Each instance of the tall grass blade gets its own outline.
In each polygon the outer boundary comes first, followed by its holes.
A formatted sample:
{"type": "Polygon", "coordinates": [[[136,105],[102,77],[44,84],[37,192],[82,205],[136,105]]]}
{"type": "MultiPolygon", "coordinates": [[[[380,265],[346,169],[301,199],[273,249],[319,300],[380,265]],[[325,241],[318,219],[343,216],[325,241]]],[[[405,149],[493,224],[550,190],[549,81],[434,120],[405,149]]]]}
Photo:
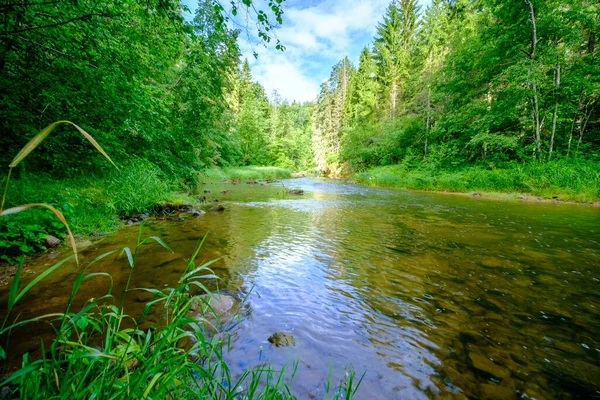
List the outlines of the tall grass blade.
{"type": "Polygon", "coordinates": [[[77,265],[79,265],[76,246],[75,239],[68,225],[64,216],[60,211],[53,207],[49,205],[41,203],[35,203],[15,207],[5,210],[0,213],[0,217],[6,215],[12,214],[24,211],[24,210],[36,207],[43,207],[48,209],[54,213],[56,217],[60,220],[67,230],[68,236],[74,255],[77,265]]]}
{"type": "Polygon", "coordinates": [[[96,149],[116,167],[115,163],[112,160],[99,144],[94,140],[92,136],[77,125],[69,121],[64,120],[55,122],[49,125],[41,131],[24,146],[14,158],[9,166],[10,168],[14,168],[16,166],[36,148],[58,125],[64,123],[73,125],[96,149]]]}
{"type": "Polygon", "coordinates": [[[8,184],[10,180],[12,169],[13,168],[9,168],[9,170],[6,181],[3,194],[1,203],[0,204],[0,214],[4,208],[5,201],[8,188],[8,184]]]}
{"type": "Polygon", "coordinates": [[[73,123],[71,123],[95,148],[107,159],[108,159],[110,163],[118,169],[116,165],[108,155],[102,148],[95,140],[92,136],[77,125],[73,123]]]}
{"type": "Polygon", "coordinates": [[[151,236],[153,237],[148,237],[143,240],[139,245],[140,246],[144,244],[150,240],[154,240],[167,250],[171,252],[171,253],[175,253],[174,252],[163,240],[156,236],[151,236]]]}
{"type": "MultiPolygon", "coordinates": [[[[73,254],[49,268],[39,275],[24,288],[18,295],[15,299],[13,305],[20,299],[32,288],[39,282],[47,276],[63,265],[69,260],[73,257],[73,254]]],[[[12,292],[12,286],[11,289],[12,292]]]]}
{"type": "Polygon", "coordinates": [[[18,265],[10,288],[8,302],[8,309],[11,310],[14,306],[17,300],[18,288],[20,279],[20,275],[24,259],[21,257],[18,265]]]}
{"type": "Polygon", "coordinates": [[[133,255],[129,247],[124,247],[126,248],[123,248],[120,254],[126,253],[127,258],[130,266],[132,269],[134,266],[134,260],[133,255]]]}

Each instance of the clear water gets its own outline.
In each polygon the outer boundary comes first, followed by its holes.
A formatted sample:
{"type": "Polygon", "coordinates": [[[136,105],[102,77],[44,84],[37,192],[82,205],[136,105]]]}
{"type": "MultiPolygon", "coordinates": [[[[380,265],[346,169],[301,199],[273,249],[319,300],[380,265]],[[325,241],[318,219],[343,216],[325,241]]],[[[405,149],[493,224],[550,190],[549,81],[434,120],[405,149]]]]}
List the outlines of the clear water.
{"type": "MultiPolygon", "coordinates": [[[[159,246],[147,246],[140,252],[133,278],[133,286],[162,287],[176,283],[196,242],[209,231],[200,259],[223,258],[213,266],[224,281],[218,286],[240,298],[247,297],[239,322],[230,325],[231,350],[227,355],[234,372],[268,362],[280,366],[301,360],[292,387],[299,398],[322,398],[331,363],[334,383],[343,378],[345,366],[354,368],[358,375],[366,373],[356,398],[491,398],[600,398],[600,209],[581,206],[529,203],[371,188],[325,179],[299,179],[282,182],[286,187],[306,190],[304,196],[285,195],[281,182],[269,185],[207,185],[211,198],[220,198],[227,211],[181,221],[149,221],[145,234],[161,236],[176,252],[172,255],[159,246]],[[266,339],[276,331],[290,332],[297,339],[294,347],[273,347],[266,339]],[[225,196],[218,193],[225,189],[233,191],[225,196]]],[[[72,264],[31,293],[21,317],[58,310],[65,301],[77,268],[72,264]]],[[[84,263],[107,251],[134,245],[138,227],[129,227],[83,250],[84,263]]],[[[125,260],[112,255],[93,268],[111,273],[118,289],[124,286],[128,271],[125,260]]],[[[45,333],[32,330],[13,341],[11,352],[35,351],[45,333]]],[[[79,296],[80,303],[105,291],[109,281],[98,279],[84,287],[79,296]]],[[[45,255],[29,268],[39,271],[56,261],[45,255]]],[[[142,307],[133,294],[126,305],[131,313],[142,307]]]]}

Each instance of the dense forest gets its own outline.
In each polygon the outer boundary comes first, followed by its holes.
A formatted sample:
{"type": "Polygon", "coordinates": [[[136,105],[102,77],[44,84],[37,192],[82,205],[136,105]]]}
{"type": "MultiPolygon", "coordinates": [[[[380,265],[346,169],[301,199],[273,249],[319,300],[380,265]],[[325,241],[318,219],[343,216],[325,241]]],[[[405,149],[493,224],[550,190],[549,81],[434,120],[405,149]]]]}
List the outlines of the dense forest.
{"type": "MultiPolygon", "coordinates": [[[[214,165],[269,164],[276,162],[291,168],[302,168],[299,154],[306,150],[294,147],[289,155],[280,152],[290,130],[296,130],[300,139],[308,118],[299,106],[280,102],[269,103],[262,89],[252,82],[247,65],[240,70],[240,54],[236,41],[239,31],[228,28],[227,15],[220,3],[210,0],[200,1],[192,21],[184,18],[184,9],[178,0],[150,1],[121,0],[102,4],[92,1],[18,1],[0,6],[4,23],[1,41],[0,65],[2,129],[0,163],[7,165],[17,151],[38,131],[56,120],[71,120],[91,133],[113,158],[123,163],[130,159],[143,160],[157,166],[164,174],[190,178],[192,173],[214,165]],[[266,128],[277,133],[266,138],[266,128]]],[[[83,172],[94,172],[107,166],[94,154],[94,150],[67,127],[49,138],[34,160],[28,160],[27,169],[44,171],[62,176],[83,172]]],[[[268,13],[261,11],[257,18],[260,38],[270,41],[268,13]]],[[[274,5],[271,18],[282,18],[274,5]]]]}
{"type": "Polygon", "coordinates": [[[600,27],[598,2],[585,0],[563,1],[435,0],[424,11],[416,0],[393,0],[379,24],[372,46],[365,47],[356,66],[346,57],[333,67],[330,78],[323,83],[314,114],[313,136],[316,164],[322,169],[337,169],[345,162],[354,170],[379,165],[421,161],[441,167],[451,168],[472,163],[495,167],[511,162],[542,162],[573,157],[599,162],[600,140],[600,61],[597,43],[600,27]]]}
{"type": "MultiPolygon", "coordinates": [[[[357,63],[346,57],[334,66],[315,102],[301,104],[283,99],[276,93],[268,93],[252,76],[248,61],[242,57],[237,36],[250,33],[273,51],[286,51],[276,34],[285,8],[282,0],[269,2],[265,12],[249,1],[200,1],[193,15],[177,0],[95,2],[88,0],[66,1],[14,1],[0,5],[3,23],[0,45],[1,164],[6,165],[35,134],[55,121],[71,120],[90,133],[120,167],[115,170],[70,124],[60,125],[31,156],[14,169],[6,205],[43,202],[55,205],[74,221],[74,231],[86,234],[98,230],[110,230],[118,225],[110,216],[144,212],[157,202],[189,190],[212,175],[227,180],[227,174],[214,174],[215,167],[272,166],[333,176],[350,176],[362,183],[432,190],[525,192],[544,197],[596,202],[600,193],[600,64],[597,41],[600,34],[600,4],[591,0],[553,1],[435,0],[424,9],[417,0],[392,0],[377,26],[372,43],[363,48],[357,63]],[[251,24],[243,26],[231,19],[242,12],[251,24]]],[[[21,251],[40,250],[46,233],[60,234],[61,226],[40,215],[35,224],[5,218],[0,225],[1,247],[21,251]],[[38,246],[20,245],[23,240],[38,246]]]]}

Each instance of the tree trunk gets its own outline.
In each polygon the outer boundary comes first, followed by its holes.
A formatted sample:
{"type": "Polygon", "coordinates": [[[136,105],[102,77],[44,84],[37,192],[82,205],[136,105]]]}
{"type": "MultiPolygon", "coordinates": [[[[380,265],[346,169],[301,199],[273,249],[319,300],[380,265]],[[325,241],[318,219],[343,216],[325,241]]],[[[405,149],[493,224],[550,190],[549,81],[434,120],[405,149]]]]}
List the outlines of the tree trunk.
{"type": "Polygon", "coordinates": [[[577,111],[574,116],[573,116],[571,129],[570,130],[570,134],[568,144],[567,158],[569,156],[570,152],[571,145],[573,137],[573,134],[575,123],[577,116],[577,111]]]}
{"type": "Polygon", "coordinates": [[[552,128],[548,158],[549,161],[552,156],[556,128],[557,116],[558,106],[559,102],[558,97],[558,93],[560,86],[560,79],[561,67],[560,63],[557,63],[556,70],[556,97],[554,110],[553,115],[552,124],[552,128]]]}
{"type": "Polygon", "coordinates": [[[390,108],[391,106],[390,113],[390,117],[394,119],[396,109],[397,91],[397,84],[395,80],[392,82],[392,86],[390,92],[390,108]]]}
{"type": "Polygon", "coordinates": [[[432,88],[428,87],[427,104],[427,108],[426,129],[425,137],[424,150],[424,156],[423,160],[425,161],[427,157],[428,143],[428,138],[430,129],[431,115],[431,89],[432,88]]]}
{"type": "MultiPolygon", "coordinates": [[[[536,146],[536,151],[535,149],[536,156],[541,152],[541,146],[539,108],[536,79],[534,74],[531,82],[533,90],[533,117],[535,125],[535,136],[534,138],[536,146]]],[[[531,40],[529,57],[533,64],[535,60],[535,55],[537,40],[537,33],[534,7],[530,0],[524,0],[529,8],[531,27],[531,40]]],[[[532,67],[530,73],[534,72],[532,67]]]]}
{"type": "Polygon", "coordinates": [[[578,154],[580,145],[581,145],[582,141],[583,134],[586,128],[588,122],[591,116],[593,109],[592,104],[593,106],[594,101],[592,99],[586,106],[580,127],[579,132],[579,138],[576,150],[576,152],[574,153],[578,154]],[[588,112],[588,108],[589,106],[589,110],[588,112]]]}

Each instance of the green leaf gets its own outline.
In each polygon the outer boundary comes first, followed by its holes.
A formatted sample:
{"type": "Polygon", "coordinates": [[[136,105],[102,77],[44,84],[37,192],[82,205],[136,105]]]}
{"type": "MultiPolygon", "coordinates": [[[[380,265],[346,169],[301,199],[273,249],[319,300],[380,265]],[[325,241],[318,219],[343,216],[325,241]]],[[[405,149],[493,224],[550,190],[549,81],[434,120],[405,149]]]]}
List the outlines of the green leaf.
{"type": "MultiPolygon", "coordinates": [[[[71,255],[49,268],[39,275],[23,289],[15,299],[15,303],[25,295],[30,289],[47,276],[64,264],[69,260],[75,256],[71,255]]],[[[12,291],[12,286],[11,289],[12,291]]]]}
{"type": "Polygon", "coordinates": [[[84,316],[83,316],[79,318],[76,324],[81,330],[85,330],[85,329],[88,325],[88,319],[84,316]]]}
{"type": "Polygon", "coordinates": [[[22,265],[25,257],[21,257],[18,265],[10,288],[8,302],[8,309],[11,310],[14,306],[17,300],[17,296],[20,276],[22,265]]]}

